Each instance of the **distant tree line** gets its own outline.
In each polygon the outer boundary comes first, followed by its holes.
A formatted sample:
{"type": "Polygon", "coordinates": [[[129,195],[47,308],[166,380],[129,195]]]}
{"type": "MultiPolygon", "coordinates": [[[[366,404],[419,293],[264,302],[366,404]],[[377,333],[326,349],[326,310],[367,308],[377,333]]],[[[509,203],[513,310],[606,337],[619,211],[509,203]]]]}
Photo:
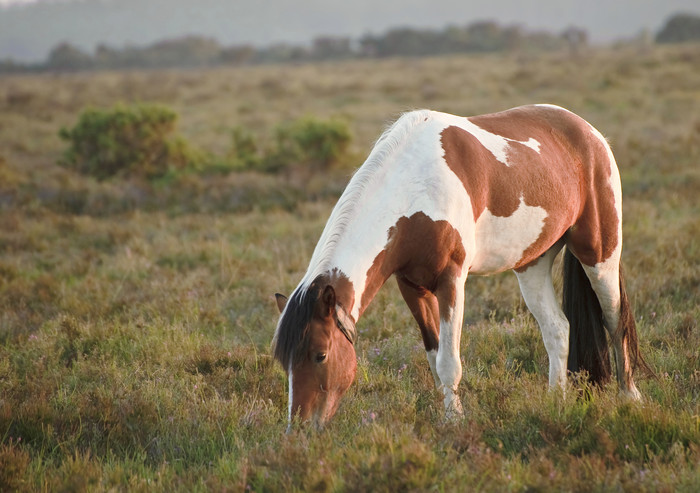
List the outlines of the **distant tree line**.
{"type": "Polygon", "coordinates": [[[660,43],[674,43],[700,40],[700,16],[692,14],[676,14],[669,19],[656,36],[656,41],[660,43]]]}
{"type": "MultiPolygon", "coordinates": [[[[309,47],[282,43],[260,48],[251,45],[223,46],[214,39],[197,36],[191,36],[162,41],[143,47],[115,48],[100,44],[92,54],[68,43],[61,43],[53,48],[44,63],[28,66],[10,60],[0,63],[0,72],[36,70],[74,71],[100,69],[195,67],[346,59],[366,57],[373,58],[397,56],[424,56],[459,53],[482,53],[520,50],[534,52],[569,49],[575,54],[587,44],[587,34],[584,30],[572,27],[561,33],[555,34],[543,31],[532,32],[517,26],[502,26],[494,22],[478,22],[463,26],[450,26],[440,29],[395,28],[379,35],[368,34],[357,40],[346,37],[324,36],[314,39],[309,47]]],[[[657,42],[674,42],[700,39],[700,17],[689,14],[679,14],[670,18],[656,36],[657,42]]]]}

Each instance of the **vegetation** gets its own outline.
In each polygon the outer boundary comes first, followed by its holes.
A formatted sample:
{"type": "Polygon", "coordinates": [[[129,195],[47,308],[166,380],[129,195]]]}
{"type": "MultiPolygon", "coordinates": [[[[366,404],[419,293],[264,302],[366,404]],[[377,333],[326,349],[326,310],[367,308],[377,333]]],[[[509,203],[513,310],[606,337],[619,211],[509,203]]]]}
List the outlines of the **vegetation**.
{"type": "Polygon", "coordinates": [[[691,14],[677,14],[670,18],[656,36],[656,41],[660,43],[674,43],[700,40],[700,16],[691,14]]]}
{"type": "Polygon", "coordinates": [[[101,179],[109,178],[116,175],[152,178],[162,177],[171,170],[180,169],[192,164],[194,160],[192,153],[183,139],[171,136],[177,120],[177,114],[164,106],[153,105],[130,108],[119,105],[108,110],[90,108],[81,113],[78,123],[72,129],[62,128],[59,135],[71,145],[64,155],[63,163],[81,173],[101,179]]]}
{"type": "Polygon", "coordinates": [[[696,491],[700,482],[700,330],[700,234],[698,194],[700,190],[700,48],[689,44],[589,50],[572,60],[568,53],[463,55],[415,59],[362,60],[293,66],[259,66],[195,71],[155,71],[3,76],[0,82],[0,491],[343,491],[483,491],[564,490],[696,491]],[[254,172],[256,160],[237,172],[226,166],[143,182],[121,173],[101,181],[58,163],[71,143],[58,137],[61,128],[74,129],[87,107],[110,113],[119,102],[132,112],[137,104],[164,105],[179,116],[181,137],[208,156],[265,156],[276,144],[276,129],[312,118],[318,122],[345,121],[354,138],[340,146],[341,165],[352,157],[358,165],[386,124],[404,110],[425,106],[458,114],[477,114],[532,102],[563,104],[586,118],[609,137],[621,168],[624,196],[624,260],[643,353],[660,378],[638,382],[646,401],[638,405],[618,398],[615,385],[590,391],[590,400],[547,393],[547,356],[534,321],[525,308],[512,275],[469,279],[463,344],[464,376],[459,391],[467,413],[464,419],[445,423],[417,331],[394,283],[385,285],[358,325],[358,377],[333,421],[324,431],[305,429],[286,435],[286,377],[268,352],[278,314],[272,293],[291,291],[303,274],[326,219],[349,173],[335,164],[306,176],[298,166],[278,174],[254,172]]]}
{"type": "Polygon", "coordinates": [[[279,169],[291,163],[304,163],[311,172],[324,172],[339,161],[343,156],[351,140],[351,136],[346,124],[337,120],[323,122],[311,117],[304,117],[291,123],[277,127],[275,135],[275,147],[270,156],[266,159],[268,168],[274,170],[279,169]]]}
{"type": "MultiPolygon", "coordinates": [[[[12,61],[0,62],[0,72],[11,73],[26,70],[74,71],[103,69],[193,67],[329,60],[343,60],[354,58],[401,56],[425,56],[445,54],[513,51],[544,52],[564,48],[571,44],[571,28],[562,33],[551,33],[543,31],[529,31],[518,26],[503,27],[495,22],[481,22],[463,26],[452,25],[441,29],[393,28],[382,34],[367,34],[357,41],[347,37],[328,35],[316,37],[309,46],[293,45],[282,43],[260,48],[249,45],[223,46],[216,40],[208,37],[192,36],[159,41],[147,46],[139,47],[129,46],[117,48],[101,44],[91,53],[64,41],[49,52],[46,62],[33,66],[25,67],[12,61]]],[[[586,32],[575,28],[577,43],[585,45],[586,32]]]]}
{"type": "Polygon", "coordinates": [[[227,156],[234,170],[255,170],[275,173],[283,171],[296,173],[308,178],[310,174],[327,172],[348,158],[347,150],[351,140],[351,133],[346,123],[338,119],[323,120],[307,115],[293,121],[280,123],[273,130],[274,138],[264,151],[253,133],[241,126],[234,127],[232,131],[232,145],[227,156]]]}
{"type": "Polygon", "coordinates": [[[366,35],[354,45],[349,37],[323,36],[314,39],[309,47],[292,45],[282,43],[263,48],[256,48],[248,45],[223,47],[216,40],[195,36],[157,42],[145,47],[127,47],[119,49],[103,45],[98,46],[93,55],[67,43],[58,44],[48,56],[45,68],[53,70],[66,70],[183,67],[197,67],[221,64],[245,64],[299,61],[338,60],[360,57],[417,56],[470,52],[527,51],[550,51],[567,46],[566,34],[553,34],[546,32],[529,32],[517,26],[503,27],[494,22],[478,22],[467,26],[451,26],[441,29],[396,28],[379,35],[366,35]]]}
{"type": "MultiPolygon", "coordinates": [[[[398,56],[418,57],[464,53],[496,53],[501,52],[544,53],[568,49],[574,57],[587,47],[588,35],[582,28],[570,27],[559,33],[529,30],[517,25],[503,26],[493,21],[481,21],[466,25],[449,25],[440,29],[423,29],[411,27],[394,27],[381,34],[367,34],[358,39],[343,36],[325,35],[314,38],[308,46],[279,43],[264,47],[246,45],[223,46],[214,38],[189,35],[183,37],[158,41],[146,46],[113,47],[100,43],[92,53],[66,42],[61,42],[50,51],[45,62],[29,65],[10,60],[0,61],[0,73],[15,73],[41,71],[71,72],[89,70],[100,70],[183,68],[299,62],[308,62],[365,58],[382,58],[398,56]]],[[[700,39],[699,26],[700,18],[695,14],[679,13],[670,17],[655,38],[658,43],[678,43],[700,39]]]]}

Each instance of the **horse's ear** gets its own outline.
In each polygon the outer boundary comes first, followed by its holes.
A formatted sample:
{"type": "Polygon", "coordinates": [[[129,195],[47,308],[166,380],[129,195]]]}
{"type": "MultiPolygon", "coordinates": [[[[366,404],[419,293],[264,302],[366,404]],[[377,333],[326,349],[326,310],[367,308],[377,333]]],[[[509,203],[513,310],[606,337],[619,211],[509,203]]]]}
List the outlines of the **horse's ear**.
{"type": "Polygon", "coordinates": [[[352,318],[339,303],[336,306],[336,312],[338,320],[338,324],[339,328],[343,333],[349,341],[350,343],[354,345],[357,336],[355,324],[352,318]]]}
{"type": "Polygon", "coordinates": [[[275,293],[276,303],[281,314],[286,305],[287,301],[287,297],[279,293],[275,293]]]}
{"type": "Polygon", "coordinates": [[[321,299],[323,303],[323,311],[326,316],[330,316],[336,305],[336,294],[334,289],[331,285],[327,285],[324,290],[321,299]]]}

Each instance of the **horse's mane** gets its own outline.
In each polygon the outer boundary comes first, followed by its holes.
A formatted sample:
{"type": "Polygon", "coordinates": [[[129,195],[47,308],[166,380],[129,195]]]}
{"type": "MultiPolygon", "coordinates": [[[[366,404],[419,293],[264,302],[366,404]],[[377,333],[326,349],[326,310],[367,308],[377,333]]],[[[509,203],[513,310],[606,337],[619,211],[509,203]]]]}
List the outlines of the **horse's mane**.
{"type": "Polygon", "coordinates": [[[308,269],[302,283],[308,285],[320,275],[331,270],[333,266],[328,264],[330,254],[341,239],[350,221],[354,218],[358,203],[362,203],[362,195],[367,192],[372,193],[370,189],[380,171],[397,151],[405,144],[412,131],[420,123],[428,120],[431,116],[431,110],[415,110],[403,114],[381,134],[363,165],[358,168],[335,206],[319,241],[315,249],[308,269]]]}
{"type": "Polygon", "coordinates": [[[286,370],[301,360],[306,352],[308,345],[308,330],[315,306],[320,296],[321,282],[317,279],[307,287],[300,285],[289,298],[280,318],[272,344],[274,357],[279,361],[286,370]]]}

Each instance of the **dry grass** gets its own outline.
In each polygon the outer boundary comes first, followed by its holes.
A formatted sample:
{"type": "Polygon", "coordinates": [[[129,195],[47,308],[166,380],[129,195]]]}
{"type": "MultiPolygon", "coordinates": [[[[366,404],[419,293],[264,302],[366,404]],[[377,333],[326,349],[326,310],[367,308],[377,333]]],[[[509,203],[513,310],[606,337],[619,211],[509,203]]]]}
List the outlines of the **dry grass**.
{"type": "Polygon", "coordinates": [[[700,217],[700,46],[689,45],[639,50],[633,47],[596,51],[575,59],[555,54],[540,57],[504,55],[370,61],[198,71],[104,73],[63,76],[14,76],[0,78],[0,490],[37,491],[153,490],[376,491],[440,490],[695,491],[700,483],[699,367],[700,217]],[[360,323],[358,378],[329,429],[285,435],[286,380],[267,350],[276,321],[273,292],[289,292],[302,276],[346,171],[311,185],[313,194],[283,177],[242,174],[185,177],[186,183],[95,182],[55,165],[63,149],[57,130],[74,123],[83,107],[136,101],[166,103],[181,114],[180,130],[193,144],[214,154],[225,153],[233,126],[244,125],[262,138],[277,123],[306,115],[344,118],[351,125],[358,165],[386,123],[405,110],[422,106],[467,115],[533,102],[562,104],[587,118],[610,138],[621,168],[625,198],[625,261],[644,354],[661,378],[639,382],[646,401],[640,406],[617,399],[614,386],[593,393],[588,402],[546,393],[547,358],[535,325],[521,301],[513,275],[469,279],[463,340],[464,376],[460,390],[468,416],[457,423],[445,423],[415,326],[392,281],[386,285],[360,323]]]}

